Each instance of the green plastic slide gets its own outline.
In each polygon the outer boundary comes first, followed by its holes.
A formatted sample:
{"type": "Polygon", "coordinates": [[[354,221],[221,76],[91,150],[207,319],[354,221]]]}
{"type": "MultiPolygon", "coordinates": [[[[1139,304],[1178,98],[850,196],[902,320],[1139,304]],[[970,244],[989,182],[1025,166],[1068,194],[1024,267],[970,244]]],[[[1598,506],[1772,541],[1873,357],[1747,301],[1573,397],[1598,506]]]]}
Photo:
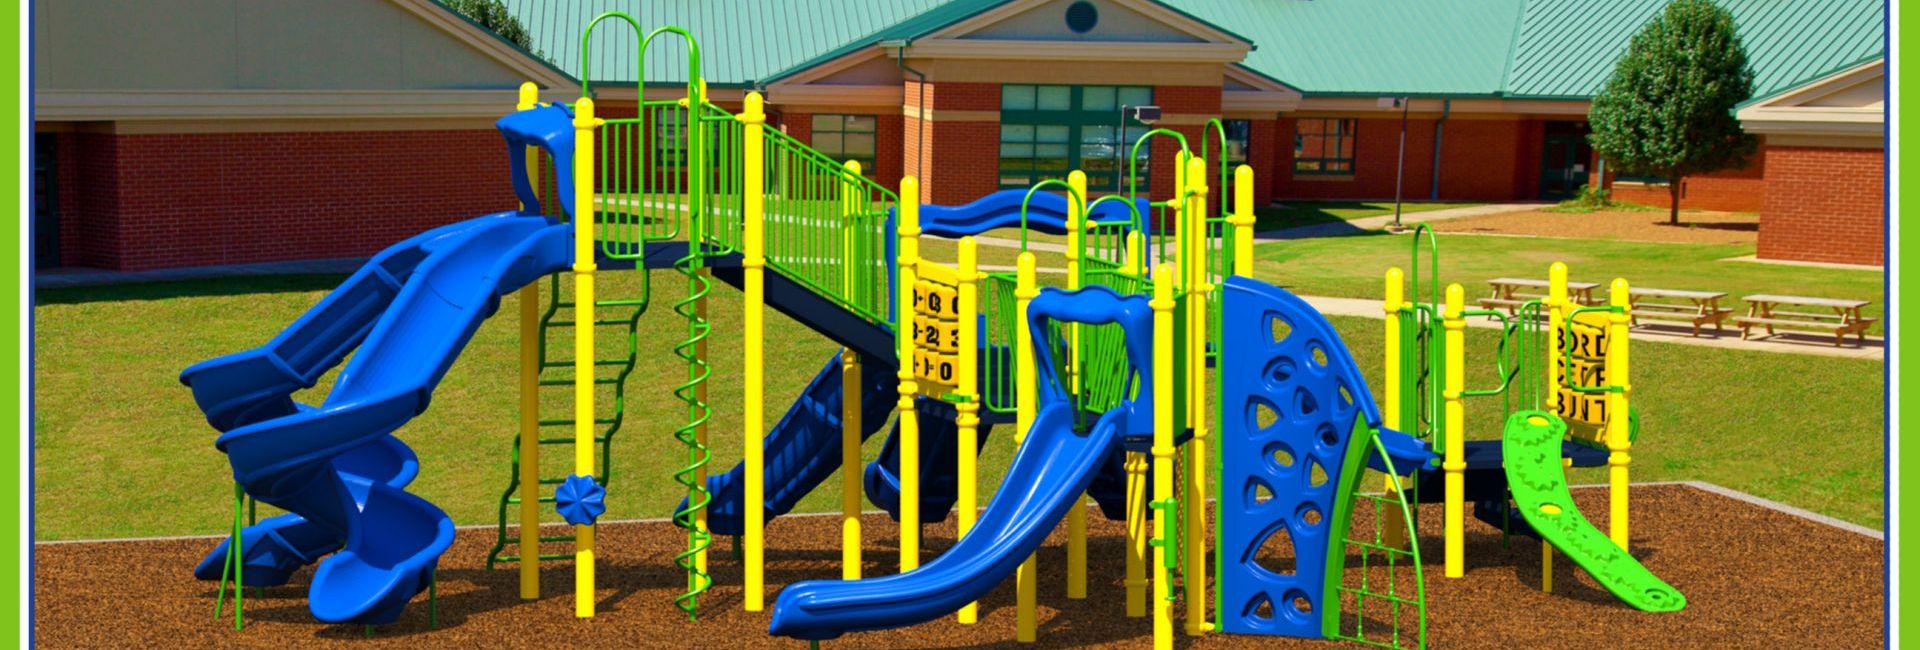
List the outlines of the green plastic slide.
{"type": "Polygon", "coordinates": [[[1505,425],[1503,441],[1504,468],[1516,507],[1536,532],[1589,573],[1601,585],[1629,605],[1645,611],[1678,611],[1686,606],[1684,595],[1658,578],[1596,528],[1575,508],[1566,483],[1560,455],[1567,425],[1557,417],[1544,411],[1519,411],[1510,416],[1505,425]]]}

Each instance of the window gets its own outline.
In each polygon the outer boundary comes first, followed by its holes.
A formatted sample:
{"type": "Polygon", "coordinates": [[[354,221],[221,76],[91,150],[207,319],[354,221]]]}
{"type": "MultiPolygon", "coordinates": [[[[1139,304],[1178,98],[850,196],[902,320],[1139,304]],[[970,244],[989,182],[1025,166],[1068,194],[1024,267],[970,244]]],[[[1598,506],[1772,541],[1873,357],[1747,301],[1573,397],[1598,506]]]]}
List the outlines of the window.
{"type": "Polygon", "coordinates": [[[653,112],[654,167],[658,168],[683,169],[687,166],[687,157],[685,118],[684,112],[676,110],[653,112]]]}
{"type": "Polygon", "coordinates": [[[1352,175],[1354,170],[1354,143],[1356,120],[1349,118],[1304,118],[1297,121],[1294,145],[1294,174],[1299,175],[1352,175]]]}
{"type": "Polygon", "coordinates": [[[1223,124],[1226,143],[1226,148],[1223,154],[1223,162],[1231,166],[1247,162],[1247,154],[1250,144],[1250,120],[1239,119],[1237,120],[1223,120],[1223,124]]]}
{"type": "MultiPolygon", "coordinates": [[[[1002,86],[1000,185],[1006,188],[1027,187],[1048,179],[1063,179],[1076,168],[1086,173],[1090,189],[1111,190],[1126,173],[1126,164],[1119,159],[1149,127],[1133,120],[1122,126],[1122,107],[1152,104],[1152,88],[1141,86],[1012,85],[1002,86]]],[[[1137,162],[1141,190],[1147,189],[1149,147],[1142,147],[1137,162]]]]}
{"type": "Polygon", "coordinates": [[[876,141],[877,117],[872,115],[815,114],[812,118],[812,147],[839,161],[855,160],[861,163],[863,174],[872,175],[875,167],[877,145],[876,141]]]}

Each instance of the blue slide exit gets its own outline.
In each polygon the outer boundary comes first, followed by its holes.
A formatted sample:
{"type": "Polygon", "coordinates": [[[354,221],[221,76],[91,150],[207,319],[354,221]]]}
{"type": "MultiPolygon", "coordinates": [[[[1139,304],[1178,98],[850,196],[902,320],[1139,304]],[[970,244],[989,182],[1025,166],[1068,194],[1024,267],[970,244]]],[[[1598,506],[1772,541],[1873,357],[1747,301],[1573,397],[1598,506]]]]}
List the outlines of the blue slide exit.
{"type": "Polygon", "coordinates": [[[426,409],[433,390],[483,320],[497,309],[500,296],[570,264],[572,227],[541,217],[508,211],[434,229],[385,250],[265,346],[197,364],[180,375],[213,426],[222,432],[215,445],[227,454],[236,480],[255,498],[294,513],[262,521],[241,534],[248,568],[261,567],[263,575],[246,583],[284,581],[287,573],[337,547],[341,550],[321,562],[310,587],[309,609],[321,621],[375,624],[395,621],[409,599],[427,587],[441,553],[453,542],[453,521],[436,506],[401,489],[418,471],[412,452],[389,435],[426,409]],[[294,403],[292,392],[313,386],[320,376],[358,349],[318,407],[294,403]]]}
{"type": "MultiPolygon", "coordinates": [[[[1106,463],[1121,437],[1151,432],[1153,393],[1150,383],[1143,383],[1136,397],[1103,414],[1086,432],[1075,431],[1074,407],[1058,383],[1049,351],[1043,346],[1037,352],[1039,410],[1003,481],[1003,485],[969,533],[933,560],[908,573],[851,581],[803,581],[784,588],[777,597],[770,626],[771,634],[811,640],[830,639],[849,632],[900,627],[935,619],[981,597],[1004,579],[1043,542],[1106,463]]],[[[1151,377],[1151,314],[1144,296],[1121,297],[1102,286],[1070,292],[1047,288],[1029,306],[1035,340],[1042,340],[1050,321],[1121,324],[1126,333],[1128,361],[1138,376],[1151,377]]]]}
{"type": "MultiPolygon", "coordinates": [[[[764,439],[765,477],[764,520],[770,521],[791,511],[798,502],[840,467],[843,413],[841,356],[834,354],[764,439]]],[[[707,515],[708,530],[717,535],[743,535],[744,465],[736,464],[729,473],[708,477],[708,488],[712,496],[707,515]]],[[[895,404],[897,372],[893,367],[870,362],[861,370],[862,441],[885,425],[895,404]]],[[[685,509],[684,497],[675,511],[685,509]]]]}

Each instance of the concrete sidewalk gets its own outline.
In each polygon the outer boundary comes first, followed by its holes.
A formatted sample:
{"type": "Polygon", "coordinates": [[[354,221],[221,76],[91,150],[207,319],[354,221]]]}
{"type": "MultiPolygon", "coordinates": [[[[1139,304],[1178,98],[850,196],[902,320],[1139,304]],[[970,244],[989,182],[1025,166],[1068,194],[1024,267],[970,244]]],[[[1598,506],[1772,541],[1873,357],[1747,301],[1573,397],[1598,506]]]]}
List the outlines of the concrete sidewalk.
{"type": "MultiPolygon", "coordinates": [[[[1318,224],[1256,233],[1256,243],[1309,238],[1348,235],[1378,231],[1393,223],[1393,216],[1388,214],[1380,216],[1318,224]]],[[[1401,214],[1401,224],[1406,225],[1470,217],[1540,209],[1552,204],[1532,202],[1528,203],[1500,203],[1406,213],[1401,214]]]]}

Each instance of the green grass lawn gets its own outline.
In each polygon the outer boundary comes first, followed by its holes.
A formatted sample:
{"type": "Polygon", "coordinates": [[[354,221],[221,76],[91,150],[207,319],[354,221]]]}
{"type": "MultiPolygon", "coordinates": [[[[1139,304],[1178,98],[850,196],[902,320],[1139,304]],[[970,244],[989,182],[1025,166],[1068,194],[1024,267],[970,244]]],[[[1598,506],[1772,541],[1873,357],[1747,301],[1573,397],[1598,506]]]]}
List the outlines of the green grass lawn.
{"type": "MultiPolygon", "coordinates": [[[[1546,278],[1548,266],[1556,260],[1568,264],[1570,280],[1603,284],[1595,296],[1604,296],[1604,285],[1619,276],[1636,286],[1726,292],[1722,305],[1745,313],[1740,297],[1758,292],[1873,301],[1862,314],[1879,319],[1884,313],[1883,273],[1869,271],[1718,261],[1730,257],[1753,254],[1753,246],[1729,245],[1646,243],[1583,239],[1529,238],[1439,234],[1441,280],[1463,285],[1470,305],[1489,292],[1486,280],[1497,277],[1546,278]]],[[[1256,246],[1256,276],[1304,295],[1382,299],[1385,268],[1398,266],[1411,274],[1411,237],[1371,234],[1288,241],[1256,246]]],[[[1430,260],[1423,251],[1419,272],[1430,277],[1430,260]]],[[[1876,321],[1870,334],[1883,332],[1883,323],[1876,321]]]]}
{"type": "MultiPolygon", "coordinates": [[[[215,436],[177,379],[179,370],[196,361],[260,345],[322,296],[339,277],[281,277],[40,291],[36,310],[35,459],[37,538],[60,539],[218,533],[228,522],[231,477],[225,458],[211,446],[215,436]]],[[[1882,363],[1736,351],[1648,342],[1635,345],[1635,398],[1647,427],[1634,453],[1635,480],[1700,478],[1875,527],[1881,526],[1882,363]]],[[[515,325],[511,317],[487,321],[440,386],[431,409],[398,433],[421,455],[422,473],[410,489],[445,508],[461,524],[491,524],[505,479],[515,419],[515,325]]],[[[671,316],[666,304],[685,292],[678,276],[657,272],[654,309],[641,319],[637,338],[641,365],[630,382],[628,426],[616,437],[608,518],[665,517],[681,494],[669,476],[685,453],[670,437],[686,411],[668,392],[685,371],[669,352],[686,331],[684,322],[671,316]]],[[[740,302],[738,292],[719,284],[711,301],[714,418],[710,428],[718,472],[738,461],[741,447],[740,302]]],[[[767,415],[770,426],[835,349],[827,340],[769,309],[767,415]]],[[[1335,323],[1374,382],[1378,382],[1380,322],[1339,318],[1335,323]]],[[[982,500],[991,494],[1012,454],[1011,430],[995,430],[981,465],[982,500]]],[[[801,504],[800,511],[832,511],[838,504],[838,479],[833,477],[801,504]]],[[[1474,431],[1493,435],[1498,407],[1469,405],[1474,431]]],[[[606,273],[602,295],[634,291],[637,273],[606,273]]],[[[1470,339],[1475,359],[1492,356],[1492,335],[1476,330],[1470,339]]],[[[1354,268],[1383,268],[1390,260],[1355,260],[1354,268]]],[[[330,377],[304,399],[321,400],[330,377]]],[[[878,454],[880,436],[865,447],[868,459],[878,454]]],[[[1575,481],[1598,481],[1599,476],[1583,471],[1575,481]]],[[[1263,254],[1284,256],[1293,243],[1263,254]]],[[[511,298],[500,313],[513,314],[511,298]]]]}
{"type": "MultiPolygon", "coordinates": [[[[1256,208],[1256,231],[1266,231],[1394,214],[1394,205],[1392,201],[1297,201],[1278,206],[1256,208]]],[[[1403,202],[1400,207],[1402,214],[1460,207],[1469,207],[1477,204],[1467,203],[1403,202]]]]}

